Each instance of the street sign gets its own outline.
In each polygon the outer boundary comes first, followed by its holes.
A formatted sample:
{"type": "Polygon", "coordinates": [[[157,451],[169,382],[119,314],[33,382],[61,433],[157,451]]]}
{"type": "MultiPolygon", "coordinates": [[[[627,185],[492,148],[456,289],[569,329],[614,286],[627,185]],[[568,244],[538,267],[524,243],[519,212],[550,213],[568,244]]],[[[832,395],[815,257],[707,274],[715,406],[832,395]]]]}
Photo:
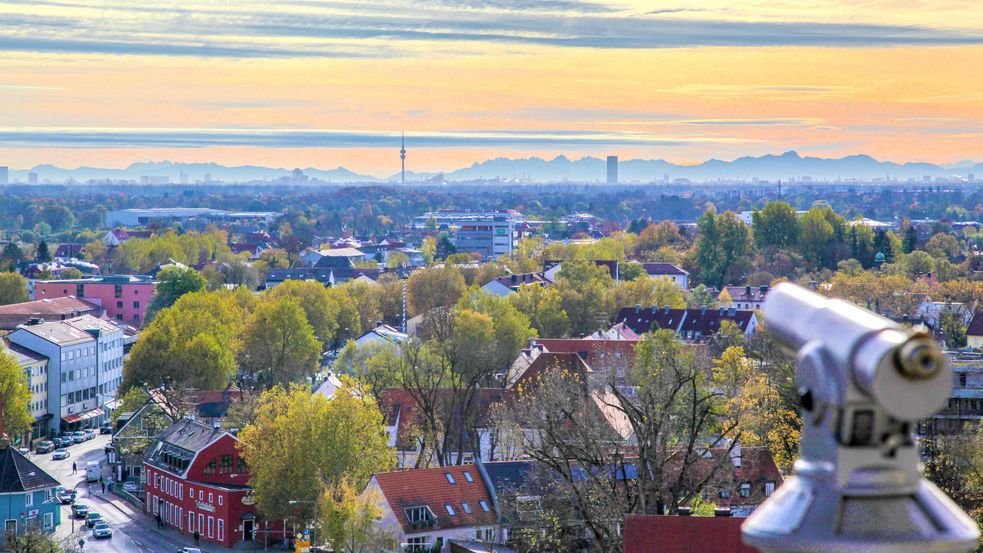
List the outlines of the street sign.
{"type": "Polygon", "coordinates": [[[304,540],[295,540],[295,553],[310,553],[311,549],[310,541],[304,540]]]}

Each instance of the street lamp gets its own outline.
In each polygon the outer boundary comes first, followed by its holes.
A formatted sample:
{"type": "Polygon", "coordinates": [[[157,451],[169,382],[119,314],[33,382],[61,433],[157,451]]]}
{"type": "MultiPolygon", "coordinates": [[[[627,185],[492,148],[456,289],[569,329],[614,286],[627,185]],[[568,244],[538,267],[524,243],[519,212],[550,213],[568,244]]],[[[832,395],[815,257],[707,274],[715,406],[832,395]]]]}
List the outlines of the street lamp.
{"type": "Polygon", "coordinates": [[[317,507],[317,500],[290,500],[287,502],[291,505],[304,504],[313,504],[314,508],[314,523],[311,536],[311,541],[312,551],[314,551],[317,546],[316,538],[316,534],[318,522],[317,507]]]}

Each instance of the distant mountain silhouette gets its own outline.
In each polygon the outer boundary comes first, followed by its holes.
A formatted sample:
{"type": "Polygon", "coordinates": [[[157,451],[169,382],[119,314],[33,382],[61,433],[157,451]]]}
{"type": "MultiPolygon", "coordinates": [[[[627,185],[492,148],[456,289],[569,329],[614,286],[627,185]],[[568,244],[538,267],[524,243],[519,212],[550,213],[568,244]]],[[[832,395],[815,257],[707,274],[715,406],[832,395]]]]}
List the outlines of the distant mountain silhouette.
{"type": "MultiPolygon", "coordinates": [[[[777,155],[771,154],[758,157],[743,157],[730,161],[711,159],[697,165],[682,165],[660,160],[630,159],[619,162],[619,181],[624,182],[659,182],[686,179],[693,182],[710,182],[718,180],[800,180],[808,176],[815,181],[842,179],[885,179],[921,182],[926,177],[966,178],[970,173],[983,180],[983,163],[963,161],[947,166],[919,162],[897,163],[877,160],[867,155],[854,155],[841,158],[803,157],[793,151],[777,155]]],[[[173,184],[179,182],[181,172],[186,173],[190,183],[202,180],[207,173],[216,181],[237,182],[275,180],[290,174],[291,169],[254,166],[228,167],[214,163],[176,163],[164,161],[135,163],[123,169],[84,167],[65,169],[50,165],[39,165],[29,170],[38,173],[39,179],[60,182],[73,178],[77,181],[96,179],[124,179],[139,180],[141,176],[167,176],[173,184]]],[[[589,156],[574,160],[562,155],[549,160],[537,157],[516,159],[506,158],[491,159],[443,174],[446,181],[498,180],[502,181],[575,182],[603,182],[606,175],[606,160],[589,156]]],[[[309,167],[301,170],[310,178],[335,183],[368,182],[400,182],[399,172],[383,179],[353,172],[343,167],[327,170],[309,167]]],[[[442,173],[406,171],[407,183],[414,183],[427,181],[442,173]]],[[[11,178],[26,183],[28,170],[11,171],[11,178]]]]}

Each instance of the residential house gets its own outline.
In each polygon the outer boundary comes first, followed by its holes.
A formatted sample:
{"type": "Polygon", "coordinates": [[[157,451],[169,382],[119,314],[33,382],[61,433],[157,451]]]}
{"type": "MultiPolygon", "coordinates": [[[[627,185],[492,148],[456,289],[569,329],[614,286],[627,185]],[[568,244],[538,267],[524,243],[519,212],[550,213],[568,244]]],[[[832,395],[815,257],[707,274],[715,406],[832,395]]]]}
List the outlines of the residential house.
{"type": "Polygon", "coordinates": [[[139,327],[143,324],[146,318],[146,311],[152,299],[157,284],[150,276],[114,275],[87,279],[38,281],[35,286],[35,299],[48,299],[72,296],[100,306],[109,318],[139,327]]]}
{"type": "Polygon", "coordinates": [[[977,311],[973,316],[966,330],[967,340],[967,346],[975,349],[979,349],[983,348],[983,311],[977,311]]]}
{"type": "MultiPolygon", "coordinates": [[[[544,260],[543,276],[551,283],[556,281],[559,277],[564,261],[560,260],[544,260]]],[[[611,277],[616,281],[620,281],[620,262],[616,260],[594,260],[589,262],[607,269],[611,277]]]]}
{"type": "Polygon", "coordinates": [[[129,240],[134,238],[141,239],[146,239],[152,237],[152,232],[148,230],[129,230],[116,228],[109,231],[107,233],[102,239],[103,243],[108,247],[116,247],[129,240]]]}
{"type": "Polygon", "coordinates": [[[54,258],[61,258],[65,259],[74,258],[81,258],[85,244],[79,243],[61,243],[56,249],[53,255],[54,258]]]}
{"type": "Polygon", "coordinates": [[[654,306],[647,309],[637,305],[633,307],[622,307],[615,319],[616,324],[622,323],[636,334],[640,335],[657,330],[672,330],[682,339],[689,342],[701,342],[707,340],[719,331],[721,325],[725,320],[735,324],[745,336],[751,336],[757,328],[758,322],[753,311],[722,307],[717,309],[700,308],[696,309],[677,309],[654,306]]]}
{"type": "Polygon", "coordinates": [[[387,324],[379,324],[379,325],[363,334],[354,340],[355,346],[360,347],[372,343],[382,343],[401,344],[410,338],[407,334],[387,324]]]}
{"type": "Polygon", "coordinates": [[[91,302],[71,296],[25,302],[0,306],[0,330],[14,330],[20,325],[32,322],[47,322],[60,321],[84,315],[91,315],[98,318],[102,316],[102,307],[91,302]]]}
{"type": "Polygon", "coordinates": [[[645,273],[652,279],[665,278],[669,278],[683,290],[687,290],[689,283],[689,273],[683,269],[671,263],[665,262],[646,262],[642,264],[645,273]]]}
{"type": "Polygon", "coordinates": [[[428,553],[433,552],[450,553],[450,540],[476,540],[504,543],[506,536],[499,534],[496,515],[488,488],[477,468],[472,465],[463,465],[374,474],[364,492],[378,498],[382,514],[380,525],[394,534],[405,553],[428,553]]]}
{"type": "Polygon", "coordinates": [[[117,427],[113,433],[113,449],[109,454],[109,462],[113,465],[115,472],[114,476],[117,481],[131,480],[140,482],[143,471],[143,460],[144,456],[159,434],[171,426],[179,418],[179,409],[170,403],[163,390],[145,390],[147,397],[144,403],[134,412],[121,412],[116,422],[117,427]]]}
{"type": "Polygon", "coordinates": [[[37,528],[45,534],[53,534],[61,521],[61,504],[53,499],[53,489],[59,486],[59,482],[12,447],[9,438],[4,434],[0,439],[0,517],[4,522],[4,531],[0,536],[0,543],[4,542],[9,533],[23,535],[31,528],[37,528]]]}
{"type": "Polygon", "coordinates": [[[363,252],[353,247],[338,247],[340,248],[323,249],[313,250],[302,255],[301,259],[305,266],[322,268],[333,267],[351,267],[354,262],[366,261],[366,254],[363,252]]]}
{"type": "Polygon", "coordinates": [[[731,299],[731,305],[723,306],[747,310],[760,310],[769,291],[769,286],[763,285],[758,287],[746,286],[726,286],[724,287],[731,299]]]}
{"type": "Polygon", "coordinates": [[[247,393],[231,382],[222,390],[211,390],[193,391],[187,399],[194,412],[197,419],[206,424],[219,424],[226,415],[233,403],[245,400],[247,393]]]}
{"type": "Polygon", "coordinates": [[[229,432],[191,419],[181,419],[158,435],[144,458],[144,488],[146,496],[145,509],[149,516],[160,515],[164,524],[187,535],[198,531],[203,542],[229,547],[255,541],[261,523],[249,485],[250,470],[237,449],[237,438],[229,432]]]}
{"type": "Polygon", "coordinates": [[[47,406],[51,415],[49,432],[60,432],[100,426],[106,419],[105,407],[114,400],[117,389],[122,380],[124,345],[123,330],[107,321],[86,315],[63,321],[22,326],[7,336],[7,341],[47,357],[47,406]]]}
{"type": "Polygon", "coordinates": [[[25,374],[28,387],[31,392],[31,399],[28,405],[31,417],[34,421],[31,429],[25,436],[18,436],[19,440],[15,440],[22,444],[33,446],[33,440],[45,439],[49,436],[48,423],[52,416],[49,412],[48,405],[48,357],[16,344],[6,344],[0,341],[0,351],[5,351],[15,359],[25,374]]]}
{"type": "Polygon", "coordinates": [[[493,279],[481,286],[481,290],[503,297],[519,290],[522,285],[545,285],[550,282],[541,271],[536,273],[513,274],[493,279]]]}

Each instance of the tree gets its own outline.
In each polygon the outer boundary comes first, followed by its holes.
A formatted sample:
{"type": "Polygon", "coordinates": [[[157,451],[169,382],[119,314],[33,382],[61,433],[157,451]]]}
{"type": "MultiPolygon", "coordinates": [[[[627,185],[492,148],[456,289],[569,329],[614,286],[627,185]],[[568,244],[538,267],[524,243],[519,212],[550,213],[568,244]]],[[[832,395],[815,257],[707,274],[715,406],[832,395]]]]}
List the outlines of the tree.
{"type": "Polygon", "coordinates": [[[733,307],[733,300],[728,290],[725,286],[719,294],[717,298],[717,302],[720,306],[730,308],[728,307],[733,307]]]}
{"type": "Polygon", "coordinates": [[[516,293],[509,294],[508,298],[516,308],[527,317],[532,328],[536,329],[538,336],[542,337],[557,338],[567,336],[569,320],[562,306],[562,297],[556,288],[543,286],[536,284],[526,284],[521,286],[516,293]]]}
{"type": "Polygon", "coordinates": [[[457,253],[457,248],[453,242],[446,233],[442,233],[436,243],[434,257],[435,260],[442,260],[453,254],[457,253]]]}
{"type": "Polygon", "coordinates": [[[345,477],[340,484],[326,490],[321,498],[320,523],[324,535],[332,545],[334,551],[342,553],[375,553],[394,550],[399,545],[396,536],[386,527],[379,524],[383,514],[379,504],[384,500],[375,489],[367,489],[364,493],[345,477]]]}
{"type": "Polygon", "coordinates": [[[394,454],[387,446],[388,437],[383,416],[369,395],[357,392],[350,381],[329,400],[319,394],[312,394],[307,386],[297,386],[287,389],[277,386],[263,393],[256,410],[255,421],[240,430],[238,448],[251,469],[250,485],[254,488],[258,509],[271,519],[313,520],[313,505],[305,503],[290,504],[291,500],[309,502],[319,501],[324,491],[341,485],[345,479],[357,488],[363,487],[373,473],[390,470],[394,464],[394,454]]]}
{"type": "Polygon", "coordinates": [[[641,257],[649,259],[661,248],[676,245],[684,241],[678,227],[673,223],[669,221],[662,221],[658,225],[652,224],[649,225],[639,233],[636,248],[636,253],[641,257]]]}
{"type": "Polygon", "coordinates": [[[19,534],[10,532],[4,537],[3,551],[7,553],[74,553],[78,547],[74,544],[75,536],[69,536],[64,539],[64,548],[53,535],[46,534],[39,528],[29,525],[26,530],[19,534]]]}
{"type": "Polygon", "coordinates": [[[730,212],[718,215],[712,210],[708,210],[696,221],[701,233],[696,246],[696,261],[700,271],[701,280],[707,285],[721,287],[724,283],[724,276],[734,263],[745,256],[750,250],[750,234],[746,225],[730,212]]]}
{"type": "MultiPolygon", "coordinates": [[[[328,289],[319,282],[311,281],[288,280],[265,292],[264,297],[270,300],[283,297],[292,297],[303,310],[307,321],[313,330],[315,337],[326,346],[335,343],[335,337],[339,329],[339,317],[342,306],[340,297],[337,292],[329,294],[328,289]]],[[[347,326],[353,323],[346,321],[347,326]]]]}
{"type": "Polygon", "coordinates": [[[51,261],[51,255],[49,251],[47,242],[43,239],[38,245],[35,254],[35,262],[43,263],[51,261]]]}
{"type": "Polygon", "coordinates": [[[772,246],[782,249],[790,247],[796,244],[799,231],[799,222],[796,212],[788,203],[780,202],[769,202],[761,211],[755,211],[752,215],[754,240],[760,249],[772,246]]]}
{"type": "Polygon", "coordinates": [[[0,414],[3,418],[4,430],[9,436],[17,436],[30,430],[33,420],[28,409],[28,405],[31,401],[31,392],[28,387],[24,372],[15,358],[0,347],[0,397],[3,401],[0,414]]]}
{"type": "Polygon", "coordinates": [[[565,261],[562,266],[557,280],[554,286],[560,295],[563,309],[570,321],[570,334],[574,336],[584,336],[607,324],[612,308],[610,304],[610,296],[607,291],[613,280],[607,268],[589,261],[565,261]]]}
{"type": "Polygon", "coordinates": [[[961,348],[967,346],[967,327],[962,316],[954,310],[947,307],[941,311],[939,321],[939,328],[942,332],[945,338],[946,345],[950,348],[961,348]]]}
{"type": "Polygon", "coordinates": [[[287,296],[280,296],[263,301],[246,320],[243,333],[244,346],[240,354],[240,365],[255,381],[270,387],[308,377],[318,368],[322,345],[317,339],[297,299],[287,296]]]}
{"type": "Polygon", "coordinates": [[[952,261],[960,255],[962,249],[958,241],[953,235],[946,233],[940,233],[934,235],[925,245],[924,250],[933,257],[938,260],[943,260],[952,261]]]}
{"type": "Polygon", "coordinates": [[[688,292],[686,298],[686,308],[697,308],[706,307],[710,309],[715,309],[717,306],[717,301],[711,290],[701,283],[688,292]]]}
{"type": "Polygon", "coordinates": [[[6,271],[11,270],[24,259],[23,253],[16,243],[12,242],[8,242],[0,253],[0,270],[6,271]]]}
{"type": "Polygon", "coordinates": [[[27,279],[18,273],[10,272],[0,273],[0,305],[25,302],[29,301],[27,279]]]}
{"type": "Polygon", "coordinates": [[[236,292],[222,291],[210,292],[200,291],[182,295],[172,307],[163,309],[143,331],[133,347],[124,367],[123,389],[145,385],[153,389],[165,384],[177,387],[189,387],[203,389],[224,388],[235,374],[238,366],[236,358],[241,347],[241,327],[247,311],[240,303],[236,292]]]}
{"type": "Polygon", "coordinates": [[[184,266],[169,266],[163,268],[158,274],[153,298],[147,310],[147,320],[151,320],[160,310],[172,306],[183,294],[205,290],[207,282],[204,277],[192,268],[184,266]]]}
{"type": "Polygon", "coordinates": [[[425,313],[436,307],[453,305],[462,297],[466,290],[466,284],[463,275],[451,265],[442,267],[428,267],[413,272],[409,277],[407,283],[407,291],[410,316],[425,313]]]}

